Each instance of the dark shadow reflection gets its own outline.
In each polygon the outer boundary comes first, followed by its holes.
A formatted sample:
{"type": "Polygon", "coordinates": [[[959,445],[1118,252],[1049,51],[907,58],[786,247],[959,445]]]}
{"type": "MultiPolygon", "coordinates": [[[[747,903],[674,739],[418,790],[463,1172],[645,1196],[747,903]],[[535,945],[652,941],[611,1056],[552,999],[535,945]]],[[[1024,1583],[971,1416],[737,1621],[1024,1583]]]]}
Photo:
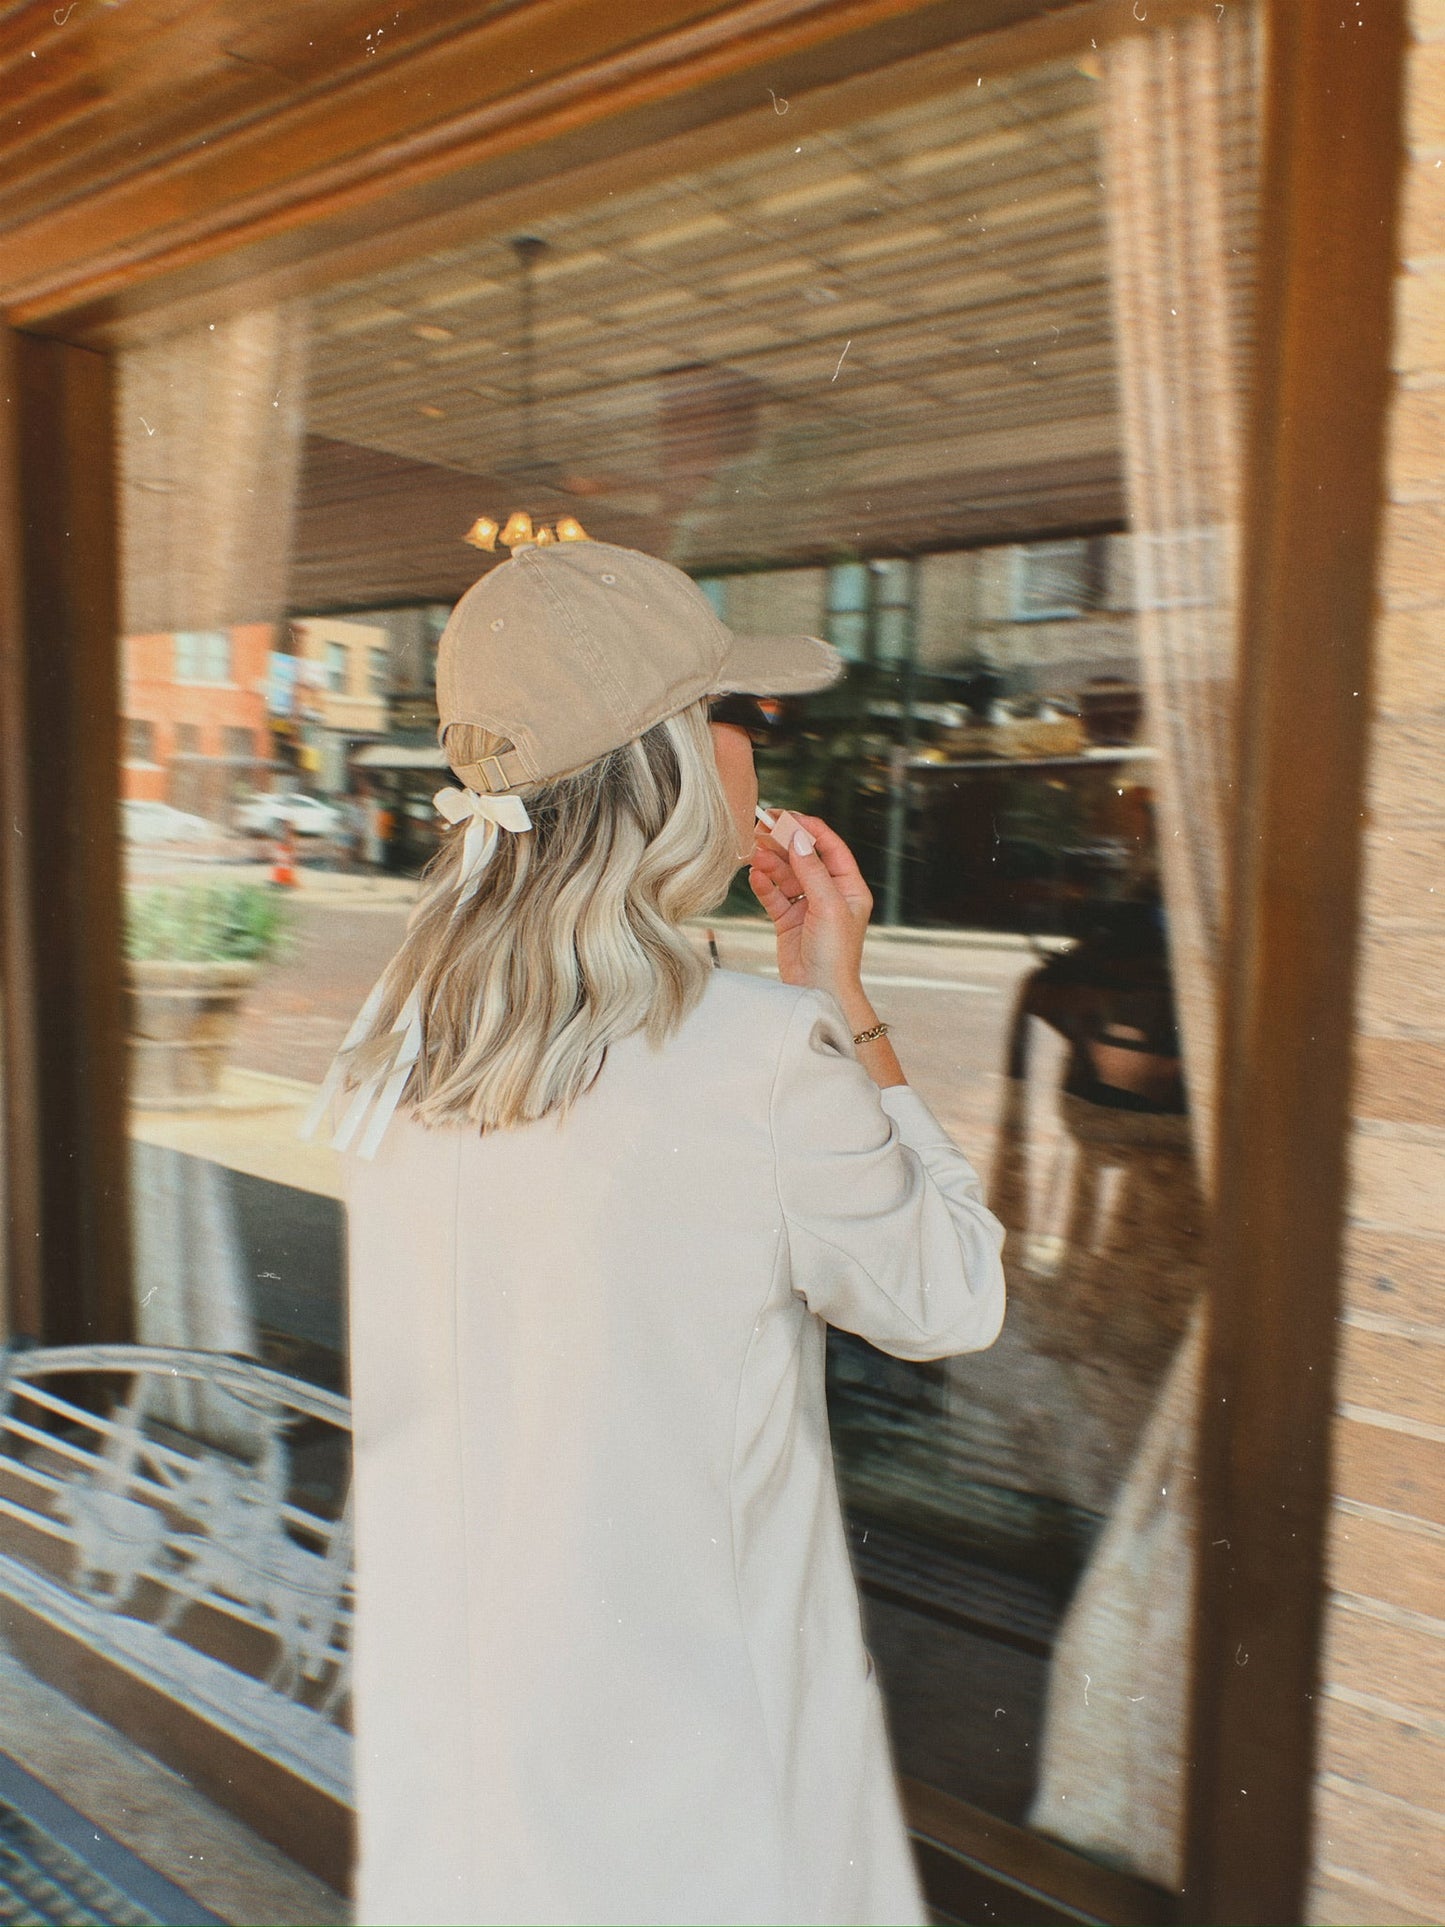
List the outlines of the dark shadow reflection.
{"type": "Polygon", "coordinates": [[[899,1769],[1016,1822],[1031,1806],[1051,1650],[1060,1620],[1120,1487],[1202,1284],[1205,1210],[1189,1139],[1161,919],[1149,906],[1123,905],[1078,944],[1022,979],[1004,1052],[1006,1070],[989,1200],[1006,1227],[1010,1311],[1003,1336],[989,1353],[915,1367],[883,1356],[844,1334],[830,1336],[830,1394],[836,1449],[872,1646],[888,1695],[899,1769]]]}

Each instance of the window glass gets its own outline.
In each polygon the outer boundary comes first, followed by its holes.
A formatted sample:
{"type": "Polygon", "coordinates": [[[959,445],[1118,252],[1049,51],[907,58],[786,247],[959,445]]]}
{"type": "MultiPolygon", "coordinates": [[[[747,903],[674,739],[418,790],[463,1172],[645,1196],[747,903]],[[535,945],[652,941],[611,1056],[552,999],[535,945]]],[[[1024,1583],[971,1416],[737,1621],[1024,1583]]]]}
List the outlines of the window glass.
{"type": "Polygon", "coordinates": [[[214,684],[229,682],[231,674],[231,638],[223,631],[205,632],[178,632],[174,639],[175,678],[177,682],[206,683],[214,684]]]}
{"type": "Polygon", "coordinates": [[[896,669],[905,664],[912,648],[913,597],[915,571],[912,563],[889,559],[876,561],[871,566],[873,593],[873,632],[871,653],[880,665],[896,669]]]}
{"type": "Polygon", "coordinates": [[[869,576],[866,564],[852,562],[833,565],[828,573],[827,636],[849,661],[865,661],[870,653],[869,576]]]}
{"type": "MultiPolygon", "coordinates": [[[[604,199],[545,200],[522,249],[490,224],[355,282],[125,353],[120,468],[129,509],[123,775],[136,1333],[148,1351],[33,1382],[22,1422],[69,1443],[35,1448],[69,1498],[36,1533],[104,1547],[112,1567],[34,1562],[33,1582],[105,1670],[146,1679],[207,1754],[206,1784],[310,1886],[303,1919],[343,1918],[334,1821],[351,1796],[347,1695],[351,1611],[345,1237],[337,1156],[296,1136],[335,1049],[404,931],[420,871],[438,848],[435,648],[447,611],[489,561],[461,539],[474,517],[522,509],[676,561],[739,632],[827,634],[848,662],[832,690],[784,704],[758,765],[764,801],[822,813],[853,845],[877,901],[866,980],[921,1094],[968,1153],[1008,1234],[1009,1324],[990,1353],[908,1366],[834,1333],[827,1368],[840,1488],[900,1769],[908,1780],[1176,1888],[1192,1551],[1182,1510],[1205,1233],[1214,997],[1210,944],[1228,776],[1234,506],[1220,427],[1247,349],[1253,104],[1247,18],[1074,54],[942,92],[884,87],[865,115],[810,133],[782,117],[662,179],[654,156],[604,199]],[[1157,55],[1214,75],[1178,101],[1225,103],[1225,126],[1155,126],[1134,64],[1157,55]],[[182,581],[155,508],[206,476],[195,539],[237,564],[182,581]],[[1160,201],[1210,326],[1181,302],[1124,181],[1160,201]],[[1182,136],[1214,198],[1181,219],[1167,161],[1182,136]],[[547,351],[515,382],[524,319],[547,351]],[[1221,412],[1206,424],[1182,407],[1201,393],[1221,412]]],[[[742,884],[693,935],[731,970],[775,972],[771,934],[742,884]]],[[[133,1720],[128,1743],[166,1745],[166,1722],[133,1720]]]]}
{"type": "Polygon", "coordinates": [[[1014,550],[1013,617],[1019,621],[1070,618],[1081,615],[1096,601],[1098,586],[1098,544],[1084,538],[1058,542],[1040,542],[1021,546],[1014,550]]]}
{"type": "MultiPolygon", "coordinates": [[[[1206,425],[1177,413],[1193,357],[1230,350],[1217,392],[1237,396],[1248,330],[1251,101],[1245,41],[1201,36],[1143,52],[1211,70],[1228,118],[1195,142],[1213,311],[1213,349],[1195,336],[1159,364],[1153,322],[1181,306],[1122,186],[1144,182],[1172,210],[1164,145],[1181,131],[1134,110],[1134,54],[1066,60],[881,112],[855,124],[539,220],[528,261],[495,236],[316,303],[313,418],[322,434],[384,460],[466,466],[476,434],[465,408],[417,413],[468,361],[467,340],[516,343],[524,301],[551,343],[527,404],[488,395],[488,431],[501,458],[530,449],[591,492],[534,491],[527,502],[690,566],[740,630],[823,628],[850,663],[840,686],[788,712],[760,763],[764,800],[819,810],[853,843],[879,906],[869,982],[922,1092],[974,1158],[1010,1234],[1011,1323],[990,1354],[910,1368],[836,1337],[829,1365],[839,1465],[872,1634],[906,1774],[1171,1885],[1175,1879],[1190,1572],[1187,1528],[1176,1511],[1146,1512],[1150,1451],[1180,1445],[1207,1220],[1195,1143],[1207,1135],[1210,983],[1188,864],[1216,862],[1223,738],[1178,719],[1226,713],[1231,671],[1219,568],[1231,503],[1228,472],[1209,475],[1211,536],[1171,529],[1172,477],[1201,476],[1206,425]],[[449,342],[415,346],[441,275],[454,275],[449,342]],[[1150,1621],[1152,1686],[1141,1698],[1127,1630],[1150,1621]],[[1132,250],[1131,309],[1110,282],[1112,249],[1132,250]],[[682,207],[706,223],[707,249],[673,244],[682,207]],[[1148,1822],[1130,1820],[1141,1773],[1154,1788],[1148,1822]],[[777,166],[797,166],[807,196],[778,187],[777,166]],[[765,266],[770,296],[762,306],[741,293],[765,266]],[[1153,478],[1128,465],[1142,447],[1164,465],[1153,478]],[[1130,139],[1145,175],[1120,167],[1130,139]],[[1190,631],[1175,611],[1210,612],[1190,631]]],[[[417,783],[385,744],[363,752],[402,871],[424,854],[417,783]]],[[[712,931],[726,966],[768,971],[773,951],[740,889],[712,931]]],[[[384,556],[384,499],[352,547],[328,560],[336,581],[362,561],[379,599],[404,573],[384,556]]],[[[501,517],[517,503],[492,499],[479,468],[478,509],[501,517]]]]}

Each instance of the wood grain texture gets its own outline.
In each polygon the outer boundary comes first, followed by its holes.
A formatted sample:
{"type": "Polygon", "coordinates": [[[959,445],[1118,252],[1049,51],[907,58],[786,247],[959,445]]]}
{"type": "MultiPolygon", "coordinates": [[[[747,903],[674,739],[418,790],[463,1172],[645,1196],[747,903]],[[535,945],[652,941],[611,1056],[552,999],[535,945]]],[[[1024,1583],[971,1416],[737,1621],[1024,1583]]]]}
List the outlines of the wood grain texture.
{"type": "MultiPolygon", "coordinates": [[[[722,6],[698,0],[640,0],[624,9],[601,9],[590,0],[531,0],[425,35],[396,55],[374,53],[375,42],[327,32],[329,9],[313,2],[295,13],[294,38],[331,39],[333,56],[310,83],[272,84],[264,112],[231,106],[229,86],[216,81],[208,6],[196,0],[184,12],[184,44],[201,69],[186,90],[194,106],[218,91],[213,120],[179,138],[157,126],[147,59],[140,68],[146,84],[129,86],[125,60],[112,63],[117,91],[108,105],[148,157],[145,166],[113,168],[88,184],[44,199],[45,178],[31,184],[39,199],[3,231],[7,287],[15,311],[32,318],[64,288],[67,302],[84,288],[92,296],[165,258],[174,263],[301,226],[586,124],[766,61],[919,11],[918,0],[745,0],[722,6]]],[[[127,36],[143,36],[149,15],[168,11],[161,0],[136,0],[124,10],[127,36]]],[[[981,0],[982,25],[1035,9],[1027,0],[981,0]]],[[[94,86],[106,68],[92,51],[76,84],[94,86]]],[[[82,103],[66,97],[59,119],[77,120],[82,103]]],[[[284,65],[284,49],[270,63],[274,72],[284,65]]],[[[83,144],[72,129],[70,153],[83,144]]]]}
{"type": "Polygon", "coordinates": [[[6,822],[3,911],[10,1270],[16,1328],[49,1342],[116,1341],[131,1336],[121,985],[115,518],[110,365],[98,354],[3,331],[5,366],[4,522],[0,529],[0,709],[4,732],[0,771],[6,822]]]}
{"type": "Polygon", "coordinates": [[[1386,418],[1405,39],[1403,7],[1388,0],[1360,9],[1347,36],[1332,9],[1270,6],[1259,334],[1246,530],[1241,760],[1218,1139],[1218,1214],[1211,1345],[1204,1404],[1193,1793],[1187,1905],[1191,1919],[1258,1924],[1301,1917],[1311,1850],[1311,1799],[1347,1150],[1365,745],[1386,418]]]}
{"type": "MultiPolygon", "coordinates": [[[[30,709],[31,664],[24,643],[24,588],[19,431],[20,411],[11,398],[0,412],[0,810],[0,821],[11,826],[13,834],[0,837],[0,989],[3,993],[3,1095],[4,1103],[6,1336],[38,1332],[42,1321],[45,1200],[40,1155],[41,1059],[32,1019],[39,993],[27,837],[32,811],[26,720],[30,709]]],[[[13,336],[0,330],[0,390],[13,399],[17,381],[13,336]]]]}
{"type": "Polygon", "coordinates": [[[1137,1877],[1087,1861],[1046,1836],[998,1819],[919,1781],[903,1781],[905,1809],[931,1903],[951,1918],[1035,1927],[1064,1922],[1113,1923],[1115,1927],[1161,1927],[1180,1918],[1175,1897],[1137,1877]]]}
{"type": "MultiPolygon", "coordinates": [[[[37,88],[54,116],[55,152],[31,143],[0,188],[0,301],[12,321],[94,343],[148,327],[194,324],[178,304],[271,303],[455,238],[479,207],[514,193],[525,201],[620,158],[636,180],[642,151],[728,125],[727,141],[742,152],[783,101],[851,82],[881,92],[907,63],[953,47],[981,73],[997,74],[1147,28],[1129,0],[1089,0],[1052,10],[1032,0],[660,0],[609,10],[586,0],[537,0],[470,10],[437,0],[397,10],[402,27],[390,49],[357,30],[349,0],[306,0],[285,16],[267,6],[260,39],[239,39],[207,0],[129,0],[123,14],[89,10],[89,50],[50,85],[21,33],[8,75],[23,117],[37,88]],[[132,49],[157,33],[169,85],[155,90],[132,49]]],[[[1148,28],[1208,0],[1152,0],[1148,28]]],[[[50,10],[23,9],[37,34],[50,10]]]]}
{"type": "Polygon", "coordinates": [[[354,1825],[351,1811],[327,1794],[211,1723],[197,1712],[22,1605],[7,1599],[0,1603],[0,1628],[10,1649],[33,1676],[56,1687],[165,1764],[297,1864],[340,1893],[345,1893],[354,1861],[354,1825]]]}

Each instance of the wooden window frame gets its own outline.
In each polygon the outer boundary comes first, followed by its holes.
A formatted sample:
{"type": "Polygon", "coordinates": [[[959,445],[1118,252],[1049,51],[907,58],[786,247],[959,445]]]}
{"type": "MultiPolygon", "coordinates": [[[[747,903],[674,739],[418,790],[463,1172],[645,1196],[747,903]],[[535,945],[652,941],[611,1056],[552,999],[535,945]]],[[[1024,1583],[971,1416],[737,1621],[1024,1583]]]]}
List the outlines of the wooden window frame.
{"type": "Polygon", "coordinates": [[[1238,757],[1230,918],[1222,999],[1210,1344],[1200,1430],[1200,1512],[1187,1901],[1190,1919],[1248,1924],[1302,1919],[1308,1886],[1345,1211],[1371,662],[1382,510],[1407,40],[1404,0],[1363,0],[1347,33],[1338,9],[1270,0],[1253,417],[1247,457],[1238,757]]]}
{"type": "MultiPolygon", "coordinates": [[[[1261,313],[1249,466],[1238,834],[1224,1004],[1212,1333],[1205,1391],[1187,1894],[1182,1902],[922,1786],[906,1788],[922,1862],[940,1911],[969,1921],[1260,1922],[1299,1919],[1307,1877],[1345,1163],[1373,589],[1378,546],[1405,37],[1402,0],[1367,0],[1341,31],[1334,9],[1265,0],[1271,30],[1264,169],[1261,313]]],[[[806,97],[835,125],[954,75],[1001,72],[1160,25],[1199,2],[1105,0],[1045,11],[1031,0],[737,0],[686,28],[642,38],[580,74],[552,73],[502,107],[469,104],[457,73],[485,73],[486,21],[466,31],[465,63],[433,44],[419,54],[453,89],[426,136],[389,120],[366,149],[354,145],[368,81],[356,77],[275,110],[288,135],[261,189],[239,198],[226,187],[226,156],[257,135],[256,120],[209,145],[184,219],[176,219],[165,178],[98,181],[93,203],[28,233],[21,279],[1,280],[0,563],[0,959],[3,970],[9,1287],[12,1327],[50,1342],[131,1336],[121,1013],[118,606],[111,349],[191,318],[293,295],[431,246],[486,215],[501,226],[530,211],[761,141],[742,111],[761,83],[806,97]]]]}

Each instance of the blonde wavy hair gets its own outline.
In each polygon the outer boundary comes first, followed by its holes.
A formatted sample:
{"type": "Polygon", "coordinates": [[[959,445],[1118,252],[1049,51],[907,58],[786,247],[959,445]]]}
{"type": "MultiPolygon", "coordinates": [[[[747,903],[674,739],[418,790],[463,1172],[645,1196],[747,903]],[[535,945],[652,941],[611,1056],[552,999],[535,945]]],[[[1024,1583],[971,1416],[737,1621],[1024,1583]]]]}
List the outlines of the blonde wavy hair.
{"type": "MultiPolygon", "coordinates": [[[[426,870],[403,944],[383,976],[381,1002],[367,1031],[341,1059],[343,1089],[386,1070],[400,1044],[393,1024],[414,987],[420,994],[424,1041],[402,1102],[423,1124],[497,1130],[565,1109],[593,1084],[610,1045],[642,1030],[655,1046],[672,1034],[702,995],[709,967],[678,926],[722,901],[736,867],[735,832],[717,770],[704,702],[698,702],[577,773],[521,792],[534,827],[518,835],[503,832],[475,895],[454,918],[464,832],[456,827],[426,870]]],[[[447,758],[458,770],[509,747],[505,740],[470,725],[448,730],[447,758]]]]}

